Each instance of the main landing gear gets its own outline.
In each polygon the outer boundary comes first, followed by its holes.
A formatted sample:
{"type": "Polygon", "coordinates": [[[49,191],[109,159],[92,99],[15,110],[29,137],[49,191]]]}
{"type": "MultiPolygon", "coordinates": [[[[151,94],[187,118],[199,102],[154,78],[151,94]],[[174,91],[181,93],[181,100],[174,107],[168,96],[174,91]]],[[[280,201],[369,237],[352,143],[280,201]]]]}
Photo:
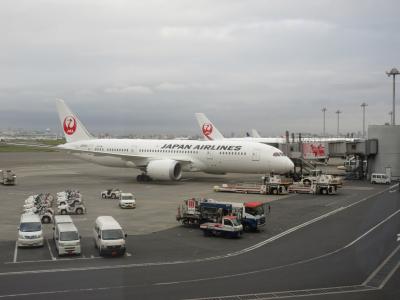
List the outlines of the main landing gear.
{"type": "Polygon", "coordinates": [[[147,182],[152,180],[153,179],[149,176],[145,174],[141,174],[137,176],[137,181],[140,182],[147,182]]]}

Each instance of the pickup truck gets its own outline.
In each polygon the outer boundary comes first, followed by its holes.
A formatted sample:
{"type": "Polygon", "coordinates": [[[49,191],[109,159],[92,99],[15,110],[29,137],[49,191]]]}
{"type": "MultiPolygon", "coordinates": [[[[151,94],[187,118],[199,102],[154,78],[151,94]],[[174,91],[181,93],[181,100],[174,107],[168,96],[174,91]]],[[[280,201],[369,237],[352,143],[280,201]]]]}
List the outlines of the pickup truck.
{"type": "Polygon", "coordinates": [[[225,237],[238,238],[242,235],[243,231],[243,226],[240,224],[235,216],[224,216],[220,223],[214,223],[210,222],[201,224],[199,229],[203,230],[204,236],[221,236],[225,237]]]}

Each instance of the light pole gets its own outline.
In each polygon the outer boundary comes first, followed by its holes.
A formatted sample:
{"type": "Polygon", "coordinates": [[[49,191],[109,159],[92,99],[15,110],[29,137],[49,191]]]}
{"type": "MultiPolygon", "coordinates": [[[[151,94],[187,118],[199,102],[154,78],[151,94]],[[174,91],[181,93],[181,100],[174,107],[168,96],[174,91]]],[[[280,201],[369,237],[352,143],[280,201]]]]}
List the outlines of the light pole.
{"type": "Polygon", "coordinates": [[[326,130],[325,124],[326,126],[325,119],[326,121],[325,116],[327,110],[324,106],[324,108],[322,108],[323,116],[323,137],[327,136],[326,135],[326,131],[325,128],[326,130]]]}
{"type": "Polygon", "coordinates": [[[339,115],[343,112],[339,110],[338,109],[335,113],[337,114],[337,135],[339,138],[339,115]]]}
{"type": "Polygon", "coordinates": [[[366,135],[365,126],[365,112],[366,106],[368,106],[364,101],[361,105],[361,106],[363,110],[363,127],[362,136],[364,139],[366,135]]]}
{"type": "Polygon", "coordinates": [[[387,76],[393,76],[393,100],[392,117],[392,125],[395,125],[395,79],[396,75],[399,75],[400,73],[396,68],[392,68],[390,72],[386,72],[387,76]]]}
{"type": "Polygon", "coordinates": [[[389,114],[390,118],[390,124],[394,123],[393,122],[393,114],[391,110],[388,114],[389,114]]]}

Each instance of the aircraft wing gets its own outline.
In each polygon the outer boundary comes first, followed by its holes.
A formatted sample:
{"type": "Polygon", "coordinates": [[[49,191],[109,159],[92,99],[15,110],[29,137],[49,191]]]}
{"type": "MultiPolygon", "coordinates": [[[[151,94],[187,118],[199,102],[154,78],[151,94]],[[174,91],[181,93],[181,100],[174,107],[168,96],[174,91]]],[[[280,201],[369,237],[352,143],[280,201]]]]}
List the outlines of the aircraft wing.
{"type": "MultiPolygon", "coordinates": [[[[76,149],[64,147],[61,147],[65,145],[59,145],[56,149],[67,151],[73,153],[84,153],[91,154],[94,156],[113,157],[120,158],[123,160],[129,161],[133,162],[136,166],[140,167],[144,166],[143,167],[147,165],[149,161],[154,160],[161,160],[162,158],[150,156],[151,155],[135,155],[127,153],[119,153],[101,152],[89,150],[81,149],[76,149]]],[[[174,158],[170,158],[172,159],[179,162],[183,165],[192,163],[192,161],[187,159],[174,158]]]]}

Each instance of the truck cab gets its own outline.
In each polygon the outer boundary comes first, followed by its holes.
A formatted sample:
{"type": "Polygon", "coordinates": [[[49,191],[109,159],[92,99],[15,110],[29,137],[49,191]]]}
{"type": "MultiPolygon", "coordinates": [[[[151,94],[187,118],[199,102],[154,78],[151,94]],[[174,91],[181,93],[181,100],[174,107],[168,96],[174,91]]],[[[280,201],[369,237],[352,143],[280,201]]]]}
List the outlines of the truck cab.
{"type": "Polygon", "coordinates": [[[243,231],[243,227],[240,223],[236,216],[223,216],[220,223],[204,223],[200,225],[200,229],[203,230],[204,236],[221,236],[234,238],[238,238],[242,235],[243,231]]]}
{"type": "Polygon", "coordinates": [[[253,230],[253,231],[258,229],[261,227],[265,226],[266,221],[265,212],[265,208],[266,204],[262,202],[256,201],[254,202],[248,202],[244,204],[244,212],[242,216],[242,220],[241,221],[243,225],[245,231],[253,230]]]}

